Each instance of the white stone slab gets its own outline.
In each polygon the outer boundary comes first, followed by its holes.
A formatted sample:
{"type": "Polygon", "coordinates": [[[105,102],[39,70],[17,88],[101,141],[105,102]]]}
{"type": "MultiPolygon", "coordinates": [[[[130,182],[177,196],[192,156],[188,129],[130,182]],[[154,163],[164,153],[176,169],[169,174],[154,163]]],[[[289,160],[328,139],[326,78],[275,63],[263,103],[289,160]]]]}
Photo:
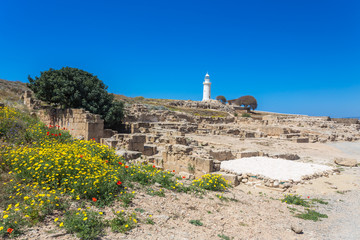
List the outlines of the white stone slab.
{"type": "Polygon", "coordinates": [[[263,175],[271,179],[274,179],[282,181],[287,181],[291,179],[295,181],[300,181],[302,176],[308,175],[312,175],[316,173],[320,173],[332,169],[331,167],[323,165],[309,163],[297,162],[287,160],[283,159],[277,159],[266,157],[253,157],[249,158],[244,158],[226,161],[221,161],[221,170],[228,170],[238,174],[246,173],[250,173],[256,175],[258,174],[263,175]]]}

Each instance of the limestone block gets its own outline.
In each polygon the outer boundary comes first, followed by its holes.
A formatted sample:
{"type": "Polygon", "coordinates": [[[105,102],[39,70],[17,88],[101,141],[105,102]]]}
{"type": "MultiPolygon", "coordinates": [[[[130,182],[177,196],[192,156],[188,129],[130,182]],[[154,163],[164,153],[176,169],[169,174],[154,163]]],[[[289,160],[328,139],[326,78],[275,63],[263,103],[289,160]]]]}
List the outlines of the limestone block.
{"type": "Polygon", "coordinates": [[[133,143],[128,145],[129,146],[128,150],[143,152],[144,150],[144,143],[131,142],[133,143]]]}
{"type": "Polygon", "coordinates": [[[229,149],[211,149],[209,152],[210,156],[211,156],[215,159],[221,161],[234,159],[235,157],[229,149]]]}
{"type": "Polygon", "coordinates": [[[353,167],[357,166],[358,164],[357,160],[356,159],[344,158],[337,158],[333,161],[337,164],[342,166],[353,167]]]}
{"type": "Polygon", "coordinates": [[[205,173],[209,173],[213,171],[213,160],[209,159],[196,158],[195,161],[195,166],[196,170],[201,171],[205,173]]]}
{"type": "Polygon", "coordinates": [[[188,146],[177,144],[173,145],[172,148],[173,152],[179,153],[190,154],[193,150],[193,148],[188,146]]]}
{"type": "Polygon", "coordinates": [[[142,153],[137,151],[120,150],[119,150],[115,152],[118,156],[122,156],[125,160],[131,160],[136,159],[140,157],[141,157],[142,153]]]}
{"type": "Polygon", "coordinates": [[[156,145],[144,145],[144,149],[143,154],[146,156],[151,156],[156,154],[157,153],[157,149],[156,145]]]}
{"type": "Polygon", "coordinates": [[[300,137],[298,138],[294,138],[293,141],[297,143],[309,143],[309,138],[305,137],[300,137]]]}
{"type": "Polygon", "coordinates": [[[146,135],[140,134],[134,134],[132,137],[132,141],[135,143],[145,143],[146,141],[146,135]]]}
{"type": "Polygon", "coordinates": [[[177,144],[186,145],[187,143],[187,142],[185,137],[177,136],[176,137],[172,137],[169,142],[171,143],[169,144],[177,144]]]}
{"type": "Polygon", "coordinates": [[[241,152],[237,154],[237,158],[241,158],[254,157],[258,157],[260,155],[259,152],[251,152],[247,151],[249,152],[241,152]]]}
{"type": "Polygon", "coordinates": [[[236,186],[240,184],[240,182],[237,175],[233,174],[226,173],[222,172],[214,172],[210,174],[218,174],[220,175],[226,180],[233,186],[236,186]]]}

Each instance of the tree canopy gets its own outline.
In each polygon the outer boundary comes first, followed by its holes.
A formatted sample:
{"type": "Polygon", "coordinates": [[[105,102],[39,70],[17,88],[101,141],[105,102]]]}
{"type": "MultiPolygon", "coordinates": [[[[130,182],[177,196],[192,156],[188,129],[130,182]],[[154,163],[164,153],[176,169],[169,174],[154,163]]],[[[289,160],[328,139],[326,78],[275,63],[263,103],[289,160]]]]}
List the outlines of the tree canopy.
{"type": "Polygon", "coordinates": [[[248,96],[243,96],[239,98],[239,103],[240,107],[242,104],[245,108],[249,108],[250,106],[250,109],[255,110],[257,107],[257,101],[253,96],[247,95],[248,96]]]}
{"type": "Polygon", "coordinates": [[[244,106],[244,108],[249,108],[253,110],[255,110],[257,107],[257,101],[253,96],[247,95],[236,99],[230,100],[228,100],[228,102],[231,106],[232,105],[244,106]]]}
{"type": "Polygon", "coordinates": [[[227,101],[225,97],[221,95],[219,96],[217,96],[216,99],[217,100],[225,104],[227,101]]]}
{"type": "Polygon", "coordinates": [[[99,114],[104,119],[105,127],[117,130],[124,115],[123,112],[123,103],[121,102],[114,101],[114,95],[107,93],[107,87],[97,76],[77,68],[63,67],[62,69],[56,70],[51,68],[47,71],[41,72],[40,77],[35,76],[35,79],[28,77],[29,82],[28,86],[35,94],[37,98],[50,104],[64,108],[83,108],[92,113],[99,114]]]}

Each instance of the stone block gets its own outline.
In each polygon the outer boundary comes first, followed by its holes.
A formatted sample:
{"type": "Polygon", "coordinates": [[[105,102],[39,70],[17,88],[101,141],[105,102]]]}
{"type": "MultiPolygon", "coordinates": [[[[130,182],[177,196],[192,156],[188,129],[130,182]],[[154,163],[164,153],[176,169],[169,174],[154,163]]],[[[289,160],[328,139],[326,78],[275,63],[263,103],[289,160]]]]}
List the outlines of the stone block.
{"type": "Polygon", "coordinates": [[[237,154],[237,158],[241,158],[254,157],[258,157],[260,155],[259,152],[241,152],[237,154]]]}
{"type": "Polygon", "coordinates": [[[132,137],[132,141],[135,143],[145,143],[146,141],[146,135],[140,134],[134,134],[132,137]]]}
{"type": "Polygon", "coordinates": [[[218,174],[220,175],[226,180],[233,186],[236,186],[240,184],[240,182],[237,175],[233,174],[226,173],[222,172],[214,172],[210,174],[218,174]]]}
{"type": "Polygon", "coordinates": [[[297,137],[299,138],[294,138],[293,141],[297,143],[309,143],[309,138],[307,137],[297,137]]]}
{"type": "Polygon", "coordinates": [[[157,152],[157,147],[154,145],[144,145],[144,149],[143,154],[146,156],[151,156],[156,154],[157,152]]]}
{"type": "Polygon", "coordinates": [[[137,151],[120,150],[119,150],[115,152],[118,156],[122,156],[125,160],[131,160],[136,159],[140,157],[141,157],[142,153],[137,151]]]}
{"type": "Polygon", "coordinates": [[[221,161],[234,159],[235,157],[229,149],[218,149],[212,150],[212,148],[209,152],[210,156],[211,156],[215,159],[221,161]]]}
{"type": "Polygon", "coordinates": [[[172,146],[172,151],[176,153],[180,153],[189,154],[193,151],[193,148],[188,146],[177,144],[176,144],[172,146]]]}
{"type": "Polygon", "coordinates": [[[213,171],[213,160],[209,159],[196,158],[195,161],[195,167],[197,171],[200,171],[204,173],[209,173],[213,171]]]}

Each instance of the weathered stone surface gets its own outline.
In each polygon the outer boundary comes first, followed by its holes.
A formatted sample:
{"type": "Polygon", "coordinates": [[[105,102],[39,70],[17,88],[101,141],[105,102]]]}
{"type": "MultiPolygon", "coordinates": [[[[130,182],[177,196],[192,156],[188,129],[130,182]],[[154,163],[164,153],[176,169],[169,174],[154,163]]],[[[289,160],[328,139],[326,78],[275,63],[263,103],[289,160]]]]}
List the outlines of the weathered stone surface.
{"type": "Polygon", "coordinates": [[[291,225],[291,230],[295,232],[297,234],[302,234],[303,232],[303,230],[301,226],[297,225],[291,225]]]}
{"type": "Polygon", "coordinates": [[[297,137],[299,138],[294,138],[293,141],[297,143],[309,143],[309,138],[305,137],[297,137]]]}
{"type": "Polygon", "coordinates": [[[240,158],[252,157],[256,157],[260,155],[260,153],[258,152],[241,152],[237,154],[237,157],[240,158]]]}
{"type": "Polygon", "coordinates": [[[142,153],[141,152],[133,151],[123,150],[119,150],[115,152],[117,155],[121,156],[126,160],[131,160],[136,159],[140,157],[141,157],[142,153]]]}
{"type": "Polygon", "coordinates": [[[271,156],[271,157],[280,158],[288,160],[297,160],[301,158],[296,154],[287,153],[283,153],[281,154],[276,154],[271,156]]]}
{"type": "Polygon", "coordinates": [[[220,175],[226,180],[233,186],[236,186],[240,184],[239,180],[237,175],[233,174],[226,173],[222,172],[214,172],[211,174],[218,174],[220,175]]]}
{"type": "Polygon", "coordinates": [[[230,160],[235,158],[235,157],[229,149],[211,149],[209,152],[210,156],[211,156],[215,159],[221,161],[226,160],[230,160]]]}
{"type": "Polygon", "coordinates": [[[337,158],[333,161],[337,164],[342,166],[353,167],[357,166],[358,163],[356,159],[344,158],[337,158]]]}
{"type": "Polygon", "coordinates": [[[144,149],[143,154],[146,156],[151,156],[156,154],[157,152],[157,146],[155,145],[144,145],[144,149]]]}

